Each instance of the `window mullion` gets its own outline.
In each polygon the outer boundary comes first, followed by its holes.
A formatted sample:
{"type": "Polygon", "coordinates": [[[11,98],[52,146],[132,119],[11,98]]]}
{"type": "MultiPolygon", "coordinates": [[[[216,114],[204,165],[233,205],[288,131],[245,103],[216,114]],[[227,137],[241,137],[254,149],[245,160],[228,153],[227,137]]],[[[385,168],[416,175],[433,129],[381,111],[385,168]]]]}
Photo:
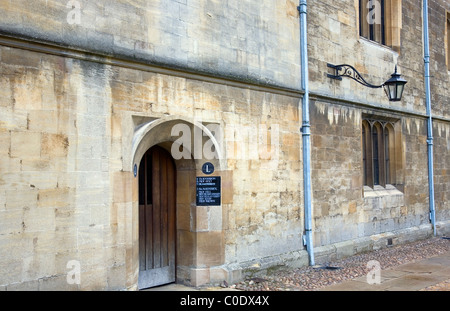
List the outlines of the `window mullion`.
{"type": "Polygon", "coordinates": [[[379,184],[384,187],[386,187],[386,168],[385,147],[385,128],[382,124],[380,127],[380,132],[381,132],[378,136],[378,146],[379,176],[379,184]]]}
{"type": "Polygon", "coordinates": [[[369,123],[369,130],[367,134],[366,135],[366,143],[367,141],[366,148],[367,177],[367,185],[372,188],[374,187],[374,178],[373,157],[373,144],[372,140],[373,134],[373,125],[369,123]]]}

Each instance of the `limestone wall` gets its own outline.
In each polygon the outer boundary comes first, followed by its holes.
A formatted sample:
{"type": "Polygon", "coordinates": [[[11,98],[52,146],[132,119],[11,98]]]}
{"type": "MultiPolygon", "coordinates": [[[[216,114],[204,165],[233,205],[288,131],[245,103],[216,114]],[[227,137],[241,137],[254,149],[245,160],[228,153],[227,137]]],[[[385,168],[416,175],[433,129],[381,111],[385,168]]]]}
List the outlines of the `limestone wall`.
{"type": "MultiPolygon", "coordinates": [[[[132,170],[141,149],[157,143],[170,150],[177,138],[169,130],[179,121],[191,129],[217,125],[224,131],[216,146],[221,146],[222,158],[214,162],[222,179],[222,203],[220,207],[197,207],[195,203],[195,177],[199,175],[205,158],[177,162],[177,225],[178,277],[180,282],[196,285],[239,279],[242,269],[280,264],[307,264],[302,239],[304,227],[300,92],[299,22],[295,1],[95,1],[3,1],[0,5],[0,40],[5,43],[0,48],[0,222],[0,289],[62,289],[71,290],[136,289],[138,273],[138,185],[132,170]],[[138,129],[150,127],[156,119],[162,125],[136,142],[138,129]],[[81,283],[67,278],[79,263],[81,283]]],[[[342,256],[370,249],[375,238],[377,248],[400,231],[400,242],[429,236],[426,139],[427,135],[424,100],[421,10],[413,0],[402,0],[401,45],[394,48],[384,47],[358,37],[357,1],[326,1],[312,0],[308,3],[311,104],[313,219],[314,242],[320,257],[330,249],[344,248],[342,256]],[[364,188],[362,176],[362,118],[373,115],[387,119],[395,119],[397,168],[395,182],[387,187],[364,188]],[[382,89],[366,88],[349,79],[338,81],[327,79],[327,63],[354,65],[371,83],[382,83],[392,73],[394,64],[408,81],[402,102],[389,103],[382,89]]],[[[446,0],[430,0],[431,34],[432,103],[434,119],[435,179],[437,220],[448,229],[449,205],[449,144],[448,74],[444,65],[443,12],[449,9],[446,0]]]]}
{"type": "MultiPolygon", "coordinates": [[[[402,146],[396,146],[404,163],[397,167],[397,184],[384,187],[378,186],[371,188],[364,186],[362,177],[361,116],[364,110],[315,101],[312,110],[312,176],[313,184],[315,245],[322,246],[408,228],[421,226],[429,223],[428,182],[426,131],[426,120],[399,116],[402,146]]],[[[444,221],[448,220],[447,193],[448,139],[446,132],[446,126],[436,121],[435,128],[436,135],[434,150],[437,221],[444,221]]]]}
{"type": "Polygon", "coordinates": [[[82,289],[120,288],[124,286],[125,272],[124,259],[126,255],[126,228],[127,210],[122,206],[112,205],[114,179],[117,170],[111,150],[111,117],[109,91],[105,84],[108,74],[104,67],[95,65],[95,71],[71,60],[21,50],[1,47],[2,103],[0,116],[2,152],[0,185],[1,201],[1,284],[11,289],[36,289],[59,288],[63,289],[80,288],[77,284],[69,285],[66,277],[71,268],[66,266],[72,259],[81,262],[82,289]]]}
{"type": "Polygon", "coordinates": [[[300,78],[299,38],[297,2],[292,0],[286,1],[247,1],[231,0],[227,1],[207,0],[100,1],[74,0],[24,1],[1,1],[0,10],[5,13],[0,17],[0,28],[3,33],[56,43],[80,49],[140,60],[166,66],[180,68],[251,81],[256,83],[275,84],[298,89],[300,78]]]}
{"type": "Polygon", "coordinates": [[[1,286],[8,289],[122,289],[135,287],[137,268],[137,186],[132,171],[132,141],[135,128],[150,120],[178,117],[206,123],[218,123],[224,130],[221,142],[227,156],[219,174],[223,177],[223,201],[220,209],[195,207],[195,177],[200,171],[184,174],[183,163],[179,163],[178,223],[180,247],[180,274],[185,282],[198,285],[228,278],[228,273],[219,266],[228,263],[235,263],[301,249],[301,237],[303,229],[300,151],[298,97],[217,84],[44,54],[12,48],[1,47],[2,100],[0,115],[2,149],[0,187],[1,286]],[[72,267],[66,265],[74,260],[80,263],[81,284],[70,284],[66,279],[72,267]],[[219,243],[211,243],[215,237],[219,243]]]}
{"type": "MultiPolygon", "coordinates": [[[[396,47],[387,47],[359,37],[358,10],[358,1],[343,2],[309,1],[309,21],[321,19],[322,23],[313,23],[309,29],[310,85],[317,100],[313,100],[311,108],[312,140],[312,167],[314,210],[315,244],[323,245],[429,224],[428,203],[427,132],[424,85],[422,31],[422,10],[414,1],[398,1],[402,6],[401,45],[396,47]],[[363,114],[396,119],[398,140],[396,159],[399,164],[394,187],[372,189],[363,187],[361,119],[363,114]],[[381,84],[391,75],[393,64],[398,64],[400,73],[408,82],[401,102],[389,102],[382,89],[370,89],[348,78],[339,81],[328,78],[326,74],[331,72],[326,63],[353,65],[371,84],[381,84]]],[[[434,116],[448,118],[449,110],[445,107],[449,99],[448,73],[444,64],[445,13],[449,5],[444,1],[430,1],[430,32],[432,112],[434,116]]],[[[446,195],[448,150],[449,139],[446,131],[448,119],[434,121],[434,155],[435,181],[438,221],[447,219],[448,212],[446,195]]]]}
{"type": "MultiPolygon", "coordinates": [[[[397,1],[392,0],[387,2],[395,2],[400,4],[402,16],[398,26],[401,45],[394,47],[388,47],[368,40],[359,36],[359,16],[357,0],[344,2],[312,0],[308,2],[308,19],[311,24],[308,31],[310,66],[311,90],[318,93],[377,107],[384,107],[399,110],[425,114],[424,72],[422,32],[422,7],[416,1],[408,0],[397,1]],[[327,62],[335,65],[344,64],[349,64],[355,67],[370,84],[379,85],[388,79],[393,72],[395,64],[399,65],[398,70],[407,81],[402,101],[398,102],[389,102],[382,89],[370,89],[348,78],[338,81],[327,78],[327,73],[333,73],[327,66],[327,62]]],[[[450,87],[447,69],[445,65],[445,12],[450,9],[448,2],[441,0],[429,1],[430,69],[432,77],[431,82],[432,87],[433,115],[438,116],[449,117],[449,112],[445,106],[448,101],[450,87]]]]}
{"type": "Polygon", "coordinates": [[[436,122],[433,128],[434,138],[434,167],[435,191],[436,219],[441,221],[442,220],[449,219],[449,201],[450,203],[449,194],[450,194],[449,187],[450,178],[449,174],[450,162],[450,158],[449,154],[450,150],[450,141],[449,124],[441,122],[436,122]]]}

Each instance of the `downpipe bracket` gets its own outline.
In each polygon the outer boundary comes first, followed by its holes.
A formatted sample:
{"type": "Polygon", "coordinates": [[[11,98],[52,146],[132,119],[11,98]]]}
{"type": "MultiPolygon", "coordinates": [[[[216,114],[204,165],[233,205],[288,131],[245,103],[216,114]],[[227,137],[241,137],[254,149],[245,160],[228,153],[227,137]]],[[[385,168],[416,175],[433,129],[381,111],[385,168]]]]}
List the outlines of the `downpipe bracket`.
{"type": "Polygon", "coordinates": [[[297,9],[300,13],[301,14],[307,14],[307,5],[306,1],[300,1],[300,5],[296,7],[298,8],[297,9]]]}

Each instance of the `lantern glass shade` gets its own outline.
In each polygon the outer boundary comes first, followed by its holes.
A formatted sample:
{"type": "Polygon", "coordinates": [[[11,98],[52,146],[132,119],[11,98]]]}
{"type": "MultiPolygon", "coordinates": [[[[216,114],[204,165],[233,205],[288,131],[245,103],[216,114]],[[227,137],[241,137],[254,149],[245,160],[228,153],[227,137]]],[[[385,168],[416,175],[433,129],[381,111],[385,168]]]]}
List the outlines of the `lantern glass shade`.
{"type": "Polygon", "coordinates": [[[401,79],[401,75],[397,73],[397,66],[394,73],[390,76],[392,77],[384,83],[385,92],[388,97],[390,101],[400,101],[402,97],[404,86],[407,82],[407,81],[402,78],[401,79]]]}

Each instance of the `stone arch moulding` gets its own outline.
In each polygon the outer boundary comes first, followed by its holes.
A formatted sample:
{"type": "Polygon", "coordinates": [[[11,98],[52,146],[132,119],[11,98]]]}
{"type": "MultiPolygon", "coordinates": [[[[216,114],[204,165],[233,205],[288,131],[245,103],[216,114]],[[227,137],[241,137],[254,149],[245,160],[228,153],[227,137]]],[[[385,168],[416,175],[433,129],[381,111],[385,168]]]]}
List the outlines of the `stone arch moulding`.
{"type": "MultiPolygon", "coordinates": [[[[132,142],[132,152],[131,163],[129,163],[125,166],[132,172],[136,163],[138,165],[144,153],[152,146],[164,142],[174,142],[180,137],[171,135],[172,129],[176,124],[184,124],[188,126],[193,133],[196,129],[202,134],[202,142],[208,139],[211,141],[215,148],[215,157],[212,159],[205,159],[212,162],[217,168],[217,170],[225,170],[225,161],[223,145],[217,139],[213,134],[210,129],[201,122],[194,119],[176,116],[166,116],[161,118],[160,118],[138,125],[133,135],[132,142]]],[[[193,155],[193,150],[189,150],[190,154],[193,155]]],[[[197,160],[203,160],[203,159],[194,159],[198,165],[197,160]]],[[[192,139],[192,144],[195,144],[194,139],[192,139]]]]}

